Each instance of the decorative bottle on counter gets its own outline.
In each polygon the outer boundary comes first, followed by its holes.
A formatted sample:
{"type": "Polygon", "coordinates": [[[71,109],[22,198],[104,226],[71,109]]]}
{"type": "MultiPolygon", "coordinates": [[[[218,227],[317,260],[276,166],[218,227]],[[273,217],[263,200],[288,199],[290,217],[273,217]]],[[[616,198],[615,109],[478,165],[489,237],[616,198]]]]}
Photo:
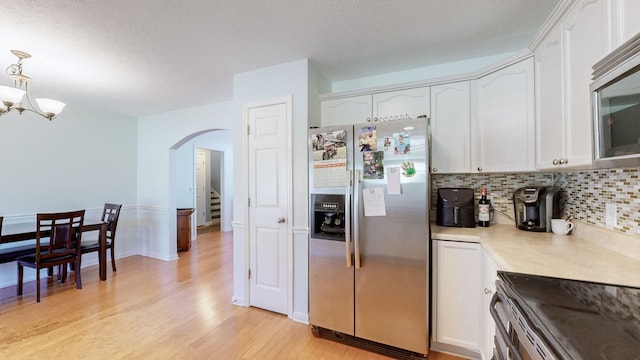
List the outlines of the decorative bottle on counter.
{"type": "Polygon", "coordinates": [[[478,225],[482,227],[488,227],[490,223],[490,203],[487,197],[487,192],[485,187],[482,187],[481,192],[481,197],[478,204],[479,211],[478,218],[478,225]]]}

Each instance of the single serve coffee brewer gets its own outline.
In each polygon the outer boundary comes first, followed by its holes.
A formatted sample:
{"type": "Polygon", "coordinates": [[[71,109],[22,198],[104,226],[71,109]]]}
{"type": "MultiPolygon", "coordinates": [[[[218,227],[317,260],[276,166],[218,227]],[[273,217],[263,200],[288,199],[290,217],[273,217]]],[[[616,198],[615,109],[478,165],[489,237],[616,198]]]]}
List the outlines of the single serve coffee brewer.
{"type": "Polygon", "coordinates": [[[513,199],[516,227],[521,230],[539,232],[551,232],[551,218],[559,218],[560,213],[559,206],[560,188],[551,186],[528,186],[516,190],[513,195],[513,199]]]}

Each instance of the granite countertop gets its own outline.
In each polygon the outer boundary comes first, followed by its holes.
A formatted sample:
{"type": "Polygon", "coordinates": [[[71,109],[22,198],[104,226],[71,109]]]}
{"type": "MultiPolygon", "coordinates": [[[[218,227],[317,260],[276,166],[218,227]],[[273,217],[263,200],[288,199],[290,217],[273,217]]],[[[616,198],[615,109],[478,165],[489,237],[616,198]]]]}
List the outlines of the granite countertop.
{"type": "Polygon", "coordinates": [[[556,235],[552,233],[538,233],[519,230],[514,225],[500,224],[493,224],[489,227],[464,228],[444,227],[431,224],[431,235],[432,239],[481,243],[482,247],[493,259],[500,270],[528,274],[635,287],[640,287],[640,261],[636,254],[640,241],[636,236],[629,239],[623,237],[618,241],[616,236],[593,229],[586,224],[576,224],[576,230],[582,227],[583,231],[573,231],[571,235],[556,235]]]}

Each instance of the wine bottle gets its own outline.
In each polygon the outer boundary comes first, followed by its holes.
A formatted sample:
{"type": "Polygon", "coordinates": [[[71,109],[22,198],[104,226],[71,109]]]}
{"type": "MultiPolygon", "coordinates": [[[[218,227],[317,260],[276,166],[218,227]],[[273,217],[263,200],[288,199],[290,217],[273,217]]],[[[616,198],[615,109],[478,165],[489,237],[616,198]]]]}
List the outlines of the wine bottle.
{"type": "Polygon", "coordinates": [[[478,217],[478,225],[482,227],[488,227],[490,222],[490,203],[487,197],[487,192],[485,187],[482,187],[481,192],[481,197],[478,204],[478,208],[479,212],[478,217]]]}

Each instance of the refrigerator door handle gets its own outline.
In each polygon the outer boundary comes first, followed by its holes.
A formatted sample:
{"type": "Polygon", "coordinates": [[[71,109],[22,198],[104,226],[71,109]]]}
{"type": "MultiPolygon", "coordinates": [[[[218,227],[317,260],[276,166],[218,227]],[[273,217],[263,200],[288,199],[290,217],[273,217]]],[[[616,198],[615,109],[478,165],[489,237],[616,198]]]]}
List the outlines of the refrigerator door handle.
{"type": "Polygon", "coordinates": [[[349,209],[349,204],[350,196],[352,188],[352,172],[347,169],[346,173],[345,200],[344,202],[345,206],[345,238],[346,256],[346,260],[347,268],[351,268],[353,265],[352,261],[351,246],[351,236],[350,232],[351,228],[351,212],[349,209]]]}
{"type": "Polygon", "coordinates": [[[353,195],[354,201],[353,212],[354,212],[352,221],[353,225],[354,250],[355,266],[356,270],[360,268],[360,260],[359,237],[359,226],[358,221],[359,215],[360,189],[360,171],[355,170],[353,179],[354,187],[353,195]]]}

